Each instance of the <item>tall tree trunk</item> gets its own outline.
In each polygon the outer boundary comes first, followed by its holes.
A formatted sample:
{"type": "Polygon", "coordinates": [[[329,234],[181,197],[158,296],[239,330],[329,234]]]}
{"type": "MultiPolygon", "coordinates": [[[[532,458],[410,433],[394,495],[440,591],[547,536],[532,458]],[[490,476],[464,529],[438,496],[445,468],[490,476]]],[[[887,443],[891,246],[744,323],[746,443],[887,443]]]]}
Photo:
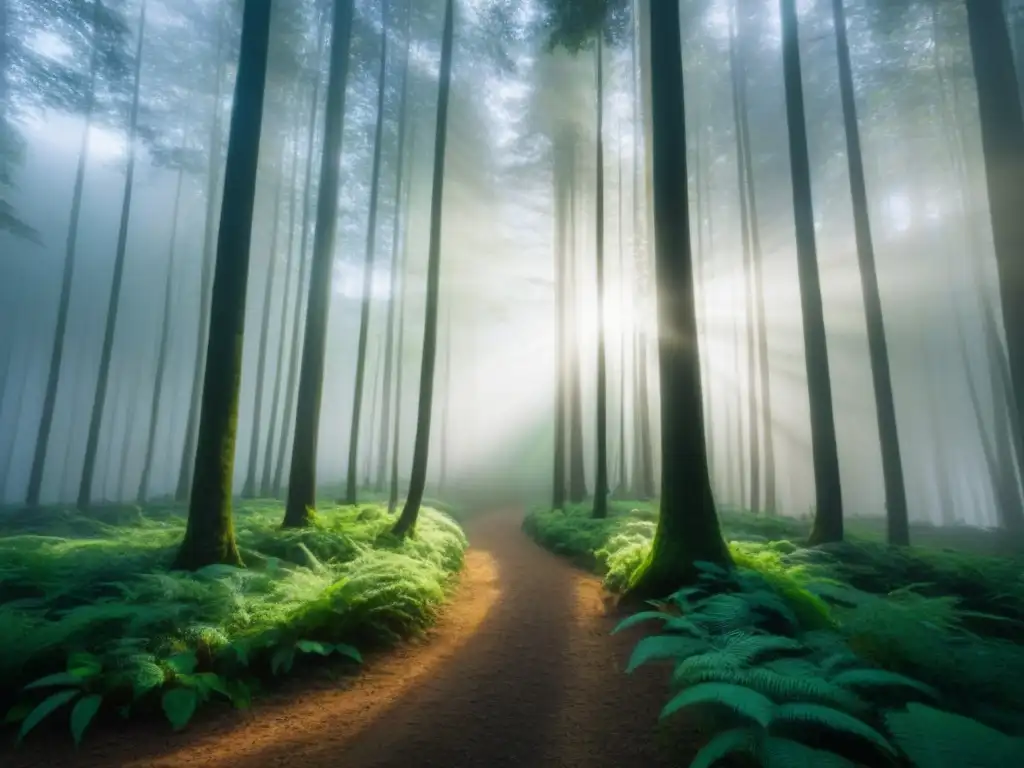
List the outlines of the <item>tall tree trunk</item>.
{"type": "Polygon", "coordinates": [[[569,258],[567,266],[569,290],[569,303],[570,321],[568,339],[569,402],[569,501],[575,504],[583,503],[587,494],[585,472],[583,437],[582,397],[580,350],[578,268],[577,229],[576,225],[578,176],[576,172],[577,164],[577,142],[574,136],[571,147],[569,177],[569,258]]]}
{"type": "Polygon", "coordinates": [[[390,287],[387,307],[383,383],[384,396],[382,401],[380,434],[374,490],[378,492],[384,491],[390,434],[391,407],[396,309],[396,296],[398,284],[399,235],[402,210],[401,206],[403,182],[404,157],[407,123],[408,84],[411,37],[411,0],[406,1],[405,50],[401,80],[401,93],[398,120],[398,142],[396,154],[396,175],[392,230],[392,248],[390,263],[390,287]]]}
{"type": "Polygon", "coordinates": [[[448,481],[451,404],[451,367],[452,345],[451,301],[449,297],[445,311],[444,343],[445,351],[445,358],[442,388],[442,418],[439,450],[440,456],[439,495],[444,496],[448,481]]]}
{"type": "Polygon", "coordinates": [[[626,460],[626,409],[627,399],[626,381],[627,359],[626,353],[627,341],[627,311],[624,230],[623,175],[621,119],[618,124],[616,153],[617,152],[617,193],[618,265],[620,286],[619,297],[619,360],[620,364],[619,387],[618,473],[616,495],[620,498],[625,498],[629,485],[626,460]]]}
{"type": "Polygon", "coordinates": [[[811,439],[816,491],[816,509],[810,542],[817,544],[842,540],[844,525],[840,475],[820,279],[816,248],[808,146],[803,97],[797,18],[795,0],[780,0],[782,24],[783,59],[798,267],[810,412],[811,439]]]}
{"type": "Polygon", "coordinates": [[[190,570],[217,563],[241,565],[235,541],[231,506],[239,391],[242,370],[247,291],[252,225],[264,107],[272,0],[247,0],[243,13],[240,53],[229,132],[224,186],[211,305],[212,314],[208,337],[207,361],[192,490],[185,536],[175,561],[175,567],[190,570]]]}
{"type": "Polygon", "coordinates": [[[568,284],[566,264],[568,258],[566,236],[567,217],[566,204],[567,193],[566,184],[567,165],[566,158],[566,139],[563,133],[557,138],[553,151],[553,192],[554,214],[555,305],[556,344],[555,365],[555,415],[553,461],[553,485],[552,506],[553,510],[563,510],[566,499],[566,422],[568,375],[566,359],[568,344],[568,284]]]}
{"type": "Polygon", "coordinates": [[[217,56],[218,62],[213,103],[213,112],[209,137],[205,222],[199,297],[199,316],[197,331],[192,383],[175,498],[179,502],[186,502],[193,483],[192,473],[196,452],[196,443],[207,347],[207,333],[210,323],[210,294],[212,287],[215,253],[217,194],[220,184],[222,136],[222,88],[228,58],[224,51],[225,21],[222,13],[219,18],[217,56]]]}
{"type": "MultiPolygon", "coordinates": [[[[768,353],[765,293],[763,281],[764,261],[761,243],[756,190],[749,126],[749,106],[746,94],[747,88],[743,25],[744,16],[740,15],[737,25],[738,44],[737,48],[738,92],[740,107],[740,128],[743,135],[742,143],[747,190],[752,257],[750,267],[753,278],[753,327],[756,331],[757,343],[757,363],[760,372],[759,383],[761,432],[764,448],[764,510],[770,514],[776,510],[777,488],[777,475],[774,445],[769,358],[768,353]]],[[[751,418],[755,418],[757,414],[752,409],[751,418]]]]}
{"type": "MultiPolygon", "coordinates": [[[[743,410],[743,392],[741,373],[741,351],[743,338],[747,338],[747,411],[749,475],[749,497],[746,492],[746,475],[741,469],[741,483],[740,506],[746,505],[753,511],[760,510],[760,464],[758,426],[755,390],[754,325],[752,307],[751,264],[753,259],[751,249],[751,230],[748,203],[748,188],[747,169],[744,162],[744,143],[746,138],[743,131],[741,114],[743,109],[739,96],[739,73],[736,52],[735,22],[730,18],[729,53],[737,179],[741,226],[743,284],[737,283],[736,290],[742,294],[746,334],[736,312],[736,339],[735,360],[737,413],[741,414],[743,410]]],[[[737,418],[737,443],[740,465],[744,465],[742,418],[737,418]]]]}
{"type": "Polygon", "coordinates": [[[353,15],[353,0],[334,0],[330,63],[327,90],[326,119],[314,242],[311,266],[304,338],[297,398],[290,476],[284,525],[288,527],[301,527],[309,524],[316,498],[316,465],[330,291],[337,220],[341,148],[342,143],[346,85],[353,15]]]}
{"type": "Polygon", "coordinates": [[[843,0],[833,0],[839,72],[840,95],[842,101],[856,241],[864,305],[884,481],[888,539],[890,544],[909,545],[909,519],[886,337],[873,246],[863,163],[843,0]]]}
{"type": "Polygon", "coordinates": [[[365,376],[373,277],[375,267],[378,206],[379,202],[386,77],[387,29],[387,3],[382,6],[382,29],[378,87],[377,112],[374,141],[366,248],[363,275],[363,287],[361,305],[353,402],[348,450],[348,462],[346,491],[344,503],[352,505],[357,504],[359,443],[365,376]]]}
{"type": "Polygon", "coordinates": [[[307,269],[311,267],[312,255],[307,253],[312,183],[320,84],[321,76],[320,72],[325,42],[325,22],[322,18],[318,34],[318,44],[314,70],[314,79],[311,98],[307,140],[307,152],[305,166],[298,276],[289,352],[289,370],[286,388],[280,443],[273,481],[272,494],[275,498],[280,498],[283,486],[285,457],[290,455],[288,449],[289,438],[293,436],[293,419],[294,403],[297,393],[299,365],[303,335],[303,292],[306,286],[307,269]]]}
{"type": "Polygon", "coordinates": [[[168,251],[167,271],[165,279],[162,314],[154,384],[150,405],[148,427],[144,461],[137,496],[137,502],[142,505],[148,500],[154,459],[156,437],[158,428],[169,347],[173,305],[174,276],[178,221],[184,176],[184,167],[178,170],[171,220],[172,228],[168,251]]]}
{"type": "MultiPolygon", "coordinates": [[[[274,449],[277,444],[277,429],[280,398],[284,375],[284,362],[287,349],[286,343],[289,300],[293,273],[304,255],[295,248],[296,209],[299,151],[299,138],[301,131],[301,111],[297,103],[295,109],[296,120],[292,135],[292,157],[288,190],[289,204],[289,219],[286,250],[288,254],[285,266],[285,281],[282,292],[274,382],[270,412],[270,421],[264,456],[259,492],[262,497],[271,497],[273,492],[274,449]]],[[[288,422],[282,422],[282,431],[288,422]]]]}
{"type": "Polygon", "coordinates": [[[603,28],[598,33],[596,52],[597,82],[596,168],[595,213],[597,317],[596,461],[594,503],[592,513],[593,518],[605,518],[608,514],[608,497],[609,489],[607,459],[607,380],[605,316],[604,201],[604,154],[603,131],[604,116],[603,103],[603,28]]]}
{"type": "Polygon", "coordinates": [[[278,239],[284,183],[283,161],[284,155],[282,146],[278,167],[275,172],[276,178],[269,259],[262,300],[260,333],[258,342],[257,365],[251,433],[246,477],[241,494],[242,498],[250,499],[256,497],[260,442],[263,411],[263,398],[273,294],[278,258],[278,239]]]}
{"type": "Polygon", "coordinates": [[[86,509],[91,505],[92,487],[105,403],[122,286],[132,199],[137,151],[137,132],[140,97],[141,64],[145,32],[146,5],[143,1],[141,8],[140,23],[136,51],[133,93],[128,135],[128,158],[111,288],[106,316],[97,383],[91,413],[82,473],[77,498],[78,509],[86,509]]]}
{"type": "Polygon", "coordinates": [[[976,83],[986,178],[1007,349],[1013,389],[1012,407],[1018,422],[1024,415],[1024,261],[1020,258],[1024,250],[1024,165],[1024,117],[1006,17],[1000,3],[983,0],[966,0],[967,24],[976,83]]]}
{"type": "Polygon", "coordinates": [[[124,435],[121,446],[121,453],[116,484],[114,488],[114,495],[112,499],[117,502],[126,502],[129,498],[126,482],[128,475],[128,467],[131,460],[133,447],[139,395],[139,389],[142,382],[142,378],[137,372],[129,382],[124,435]]]}
{"type": "MultiPolygon", "coordinates": [[[[996,315],[988,295],[985,276],[980,259],[970,259],[973,287],[978,296],[982,315],[982,327],[989,366],[989,379],[993,413],[993,439],[996,447],[992,450],[986,440],[986,428],[977,394],[972,388],[972,402],[987,463],[989,476],[998,509],[1000,523],[1011,530],[1024,531],[1024,501],[1016,475],[1024,476],[1024,447],[1021,442],[1019,418],[1015,410],[1008,405],[1014,398],[1007,356],[1000,337],[996,315]]],[[[971,225],[967,196],[976,186],[965,160],[966,148],[960,124],[963,118],[956,78],[945,77],[947,65],[937,44],[934,50],[935,66],[948,119],[943,122],[951,134],[948,142],[950,166],[959,183],[958,202],[962,219],[968,224],[965,228],[965,253],[979,252],[977,228],[971,225]],[[952,85],[952,104],[947,96],[947,82],[952,85]]],[[[940,29],[938,11],[935,7],[932,14],[932,25],[936,40],[940,29]]],[[[969,385],[974,386],[966,356],[964,371],[969,385]]],[[[962,354],[966,355],[966,342],[961,338],[962,354]]]]}
{"type": "Polygon", "coordinates": [[[410,178],[405,187],[404,224],[400,231],[401,239],[401,263],[399,267],[401,278],[401,292],[398,321],[398,338],[396,348],[396,375],[394,429],[392,444],[390,483],[388,503],[388,513],[393,514],[397,508],[399,492],[399,478],[398,473],[401,427],[401,409],[403,386],[405,331],[405,312],[407,304],[408,284],[407,273],[408,251],[408,230],[410,215],[411,185],[411,175],[413,167],[415,136],[414,132],[409,135],[409,163],[408,174],[410,178]]]}
{"type": "Polygon", "coordinates": [[[56,324],[41,417],[37,435],[26,497],[27,506],[39,506],[46,459],[55,408],[61,369],[76,256],[82,199],[95,102],[97,73],[99,61],[99,19],[101,8],[100,0],[93,0],[92,41],[88,83],[84,108],[85,121],[78,158],[72,198],[56,324]]]}
{"type": "Polygon", "coordinates": [[[427,474],[437,337],[437,324],[440,272],[442,209],[449,101],[453,54],[454,1],[446,0],[440,68],[431,207],[424,334],[416,432],[410,483],[404,508],[393,529],[395,536],[404,536],[414,531],[425,488],[427,474]]]}
{"type": "Polygon", "coordinates": [[[704,430],[699,353],[695,344],[697,329],[692,257],[689,233],[688,178],[686,167],[685,117],[679,5],[675,3],[650,4],[653,126],[652,161],[654,177],[655,264],[658,317],[658,347],[662,405],[661,428],[662,455],[660,515],[651,551],[633,578],[628,594],[634,598],[663,597],[697,576],[696,561],[707,561],[728,567],[732,560],[721,534],[708,471],[704,430]]]}
{"type": "MultiPolygon", "coordinates": [[[[373,372],[373,381],[370,393],[370,411],[368,423],[372,425],[376,424],[377,409],[379,400],[382,369],[383,348],[378,335],[373,346],[375,353],[373,372]]],[[[365,451],[364,462],[364,478],[363,483],[364,487],[369,487],[371,483],[371,471],[375,446],[373,444],[373,434],[371,430],[365,451]]]]}
{"type": "Polygon", "coordinates": [[[13,409],[14,421],[11,431],[10,445],[5,455],[0,473],[0,504],[4,503],[7,498],[13,459],[18,443],[18,436],[24,398],[28,383],[29,376],[28,371],[32,349],[31,345],[27,345],[23,372],[16,386],[14,397],[14,405],[13,409]]]}

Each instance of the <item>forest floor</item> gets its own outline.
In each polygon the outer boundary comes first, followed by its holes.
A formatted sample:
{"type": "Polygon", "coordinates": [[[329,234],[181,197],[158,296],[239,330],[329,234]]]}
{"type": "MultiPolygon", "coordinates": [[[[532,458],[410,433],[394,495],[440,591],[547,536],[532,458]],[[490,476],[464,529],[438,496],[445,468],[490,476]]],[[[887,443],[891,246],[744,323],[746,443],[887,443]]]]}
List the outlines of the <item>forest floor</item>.
{"type": "Polygon", "coordinates": [[[488,766],[620,768],[683,765],[698,740],[675,724],[673,737],[657,732],[657,720],[667,692],[664,672],[656,667],[641,668],[627,679],[622,672],[642,629],[609,635],[619,618],[599,580],[535,545],[520,529],[521,515],[504,511],[472,519],[464,525],[471,541],[461,582],[436,625],[420,639],[368,658],[356,676],[345,679],[292,679],[245,710],[211,710],[180,733],[172,733],[165,722],[139,723],[114,729],[98,728],[78,750],[31,741],[18,751],[0,753],[3,768],[38,766],[254,768],[268,766],[379,768],[488,766]]]}

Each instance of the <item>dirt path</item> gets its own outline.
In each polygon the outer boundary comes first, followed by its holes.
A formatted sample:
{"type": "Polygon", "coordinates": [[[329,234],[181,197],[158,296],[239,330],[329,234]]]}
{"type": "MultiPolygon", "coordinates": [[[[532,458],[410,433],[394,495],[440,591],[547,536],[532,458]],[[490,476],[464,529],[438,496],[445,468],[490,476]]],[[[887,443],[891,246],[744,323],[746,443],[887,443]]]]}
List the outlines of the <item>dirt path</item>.
{"type": "Polygon", "coordinates": [[[253,768],[269,766],[372,768],[558,768],[656,768],[687,763],[670,758],[663,739],[656,738],[655,723],[665,696],[665,671],[643,669],[628,677],[621,672],[637,635],[608,636],[617,619],[606,612],[600,582],[539,548],[519,530],[519,514],[491,514],[466,525],[472,543],[460,587],[439,623],[424,640],[368,661],[362,673],[347,685],[325,680],[261,699],[250,712],[226,712],[204,717],[181,734],[170,733],[165,724],[94,735],[77,754],[35,747],[0,757],[4,768],[55,766],[158,768],[253,768]]]}

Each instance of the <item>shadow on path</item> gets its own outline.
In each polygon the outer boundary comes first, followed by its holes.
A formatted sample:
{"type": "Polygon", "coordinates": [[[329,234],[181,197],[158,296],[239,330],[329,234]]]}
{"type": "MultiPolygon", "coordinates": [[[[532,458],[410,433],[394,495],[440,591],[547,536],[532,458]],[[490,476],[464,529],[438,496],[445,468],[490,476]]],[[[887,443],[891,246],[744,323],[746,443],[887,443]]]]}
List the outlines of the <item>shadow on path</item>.
{"type": "Polygon", "coordinates": [[[261,768],[265,766],[376,768],[656,768],[687,763],[669,757],[664,741],[656,736],[657,715],[666,698],[664,670],[643,668],[628,678],[622,671],[638,634],[608,635],[618,617],[607,613],[599,581],[538,547],[520,531],[521,514],[505,512],[480,517],[466,524],[471,543],[462,582],[439,622],[424,640],[368,661],[365,671],[349,683],[298,688],[268,697],[246,713],[227,712],[201,719],[182,734],[146,727],[97,736],[76,754],[33,748],[0,757],[5,768],[37,766],[164,768],[199,765],[208,768],[261,768]]]}

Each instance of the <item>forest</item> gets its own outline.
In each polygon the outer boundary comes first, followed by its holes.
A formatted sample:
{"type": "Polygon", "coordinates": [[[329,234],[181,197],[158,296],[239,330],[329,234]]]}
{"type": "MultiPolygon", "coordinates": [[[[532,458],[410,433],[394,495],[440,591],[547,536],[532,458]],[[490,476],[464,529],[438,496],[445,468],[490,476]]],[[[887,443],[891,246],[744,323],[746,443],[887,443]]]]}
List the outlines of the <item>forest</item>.
{"type": "Polygon", "coordinates": [[[0,766],[361,766],[1010,768],[1024,756],[1024,0],[0,0],[0,766]]]}

